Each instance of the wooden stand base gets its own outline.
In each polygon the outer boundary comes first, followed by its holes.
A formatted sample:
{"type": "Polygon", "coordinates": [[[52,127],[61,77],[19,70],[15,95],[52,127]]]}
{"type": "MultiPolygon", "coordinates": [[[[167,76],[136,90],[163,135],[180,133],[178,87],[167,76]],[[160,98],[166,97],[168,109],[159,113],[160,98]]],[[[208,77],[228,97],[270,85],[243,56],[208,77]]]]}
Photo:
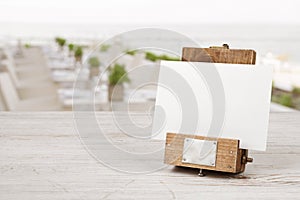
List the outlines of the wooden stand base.
{"type": "Polygon", "coordinates": [[[165,151],[165,163],[168,164],[178,166],[196,168],[200,169],[199,175],[203,176],[202,169],[209,170],[225,172],[234,173],[239,173],[245,171],[245,166],[247,162],[251,162],[254,160],[252,158],[248,158],[248,149],[239,149],[239,140],[232,139],[216,138],[212,138],[201,136],[183,134],[167,133],[165,151]],[[198,155],[197,152],[200,148],[196,146],[202,144],[206,141],[213,141],[214,146],[207,152],[206,157],[198,158],[196,157],[200,155],[200,151],[198,155]],[[187,160],[184,156],[189,156],[189,147],[186,148],[187,142],[188,140],[190,145],[191,151],[192,159],[188,158],[187,160]],[[199,164],[201,162],[206,164],[199,164]],[[194,141],[194,144],[190,143],[194,141]]]}

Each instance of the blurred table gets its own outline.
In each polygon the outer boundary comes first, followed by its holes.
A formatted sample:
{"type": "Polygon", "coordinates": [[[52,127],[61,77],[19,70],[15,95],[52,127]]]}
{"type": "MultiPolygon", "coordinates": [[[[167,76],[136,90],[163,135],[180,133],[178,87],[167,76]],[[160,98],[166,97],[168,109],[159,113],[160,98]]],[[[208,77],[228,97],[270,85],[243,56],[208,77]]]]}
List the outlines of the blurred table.
{"type": "Polygon", "coordinates": [[[100,111],[112,111],[110,110],[119,111],[124,111],[128,109],[132,111],[142,111],[146,112],[153,107],[155,103],[156,91],[154,90],[146,90],[141,89],[139,90],[125,89],[124,94],[124,100],[119,102],[115,102],[114,101],[112,105],[108,100],[108,87],[100,87],[95,90],[89,89],[76,89],[74,93],[74,88],[62,88],[58,90],[58,94],[59,100],[62,106],[66,110],[71,110],[73,105],[82,106],[82,109],[85,109],[85,106],[95,106],[95,110],[100,111]]]}
{"type": "Polygon", "coordinates": [[[53,61],[52,62],[48,62],[48,68],[52,70],[74,70],[75,66],[74,67],[74,63],[65,62],[53,61]]]}
{"type": "MultiPolygon", "coordinates": [[[[14,199],[47,200],[66,199],[205,199],[297,199],[300,195],[300,113],[271,113],[267,150],[266,152],[260,152],[250,151],[250,156],[254,158],[254,163],[248,164],[245,173],[236,175],[208,171],[206,177],[197,177],[197,170],[186,168],[176,168],[169,166],[153,173],[136,175],[116,171],[96,161],[87,151],[79,139],[74,124],[74,117],[72,112],[39,112],[35,113],[0,113],[0,197],[5,200],[14,199]]],[[[122,134],[114,124],[112,114],[108,112],[94,113],[98,120],[103,122],[103,129],[108,136],[113,135],[120,145],[128,145],[127,140],[122,140],[122,134]]],[[[148,124],[148,115],[135,115],[139,120],[140,124],[148,124]]],[[[141,148],[142,144],[136,143],[136,149],[141,148]]],[[[130,164],[125,160],[119,160],[126,165],[130,164]]],[[[156,141],[149,140],[149,144],[156,144],[156,141]]]]}
{"type": "Polygon", "coordinates": [[[79,75],[78,77],[78,73],[74,71],[64,70],[54,70],[51,75],[52,76],[52,80],[57,83],[67,83],[69,82],[73,84],[76,81],[89,81],[89,72],[85,72],[79,75]]]}

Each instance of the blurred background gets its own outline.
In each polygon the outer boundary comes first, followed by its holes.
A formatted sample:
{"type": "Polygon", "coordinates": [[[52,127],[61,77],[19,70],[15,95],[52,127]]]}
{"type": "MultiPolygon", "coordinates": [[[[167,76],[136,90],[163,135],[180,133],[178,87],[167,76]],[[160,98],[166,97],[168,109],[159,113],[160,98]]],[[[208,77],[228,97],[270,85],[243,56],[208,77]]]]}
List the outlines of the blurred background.
{"type": "MultiPolygon", "coordinates": [[[[127,1],[115,0],[105,1],[87,0],[83,2],[62,0],[43,1],[31,0],[24,1],[18,0],[0,0],[0,111],[70,111],[74,105],[89,106],[91,96],[95,95],[95,109],[101,111],[111,110],[110,101],[116,101],[115,110],[123,110],[129,99],[131,111],[147,111],[155,103],[156,87],[144,87],[132,93],[133,88],[142,80],[157,81],[158,75],[158,65],[160,60],[180,60],[180,55],[172,55],[168,53],[148,50],[140,51],[131,51],[129,42],[123,38],[99,46],[98,44],[120,33],[134,29],[151,27],[169,29],[183,34],[197,42],[201,47],[220,46],[224,43],[229,44],[230,48],[253,49],[257,52],[257,64],[270,65],[274,67],[273,89],[271,111],[295,111],[300,110],[300,16],[299,12],[300,2],[296,0],[263,1],[257,0],[247,1],[233,0],[219,1],[213,0],[209,1],[189,0],[185,1],[155,0],[148,2],[135,0],[127,1]],[[121,51],[125,53],[113,63],[106,63],[102,58],[111,54],[115,51],[121,51]],[[140,65],[155,66],[146,73],[126,73],[140,65]],[[76,79],[82,83],[82,87],[74,95],[73,84],[76,79]],[[77,77],[79,69],[83,69],[82,73],[77,77]],[[104,75],[99,82],[98,78],[99,74],[104,75]],[[109,64],[109,70],[104,69],[109,64]]],[[[171,38],[167,41],[156,38],[161,42],[172,44],[178,42],[171,38]]]]}

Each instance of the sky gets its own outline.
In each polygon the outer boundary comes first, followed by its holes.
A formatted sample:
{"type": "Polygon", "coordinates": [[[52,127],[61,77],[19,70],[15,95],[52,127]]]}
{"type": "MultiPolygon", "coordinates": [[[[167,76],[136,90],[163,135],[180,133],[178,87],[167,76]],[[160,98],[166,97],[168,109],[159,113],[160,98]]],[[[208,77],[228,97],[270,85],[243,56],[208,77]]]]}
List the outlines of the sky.
{"type": "Polygon", "coordinates": [[[209,0],[205,1],[201,0],[152,0],[148,1],[140,0],[86,0],[82,1],[68,0],[0,0],[0,22],[53,23],[104,23],[108,24],[123,23],[132,24],[136,23],[149,24],[158,24],[171,23],[175,24],[216,23],[229,23],[290,24],[300,24],[300,0],[253,0],[249,1],[241,0],[209,0]]]}

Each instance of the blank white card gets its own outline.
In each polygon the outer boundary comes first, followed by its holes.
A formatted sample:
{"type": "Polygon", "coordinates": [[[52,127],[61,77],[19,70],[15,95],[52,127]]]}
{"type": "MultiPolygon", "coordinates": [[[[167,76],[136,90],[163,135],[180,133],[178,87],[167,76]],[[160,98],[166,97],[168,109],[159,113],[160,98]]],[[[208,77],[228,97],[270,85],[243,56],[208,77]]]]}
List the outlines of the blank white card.
{"type": "Polygon", "coordinates": [[[167,132],[191,134],[236,139],[240,139],[240,148],[265,151],[266,147],[272,84],[272,73],[273,69],[269,66],[246,65],[193,62],[162,61],[160,66],[159,83],[156,99],[156,108],[154,113],[152,137],[155,139],[165,139],[167,132]],[[222,122],[220,131],[212,135],[208,134],[210,129],[215,127],[210,127],[216,113],[224,116],[222,122]],[[223,98],[212,100],[214,92],[219,92],[220,88],[216,89],[210,86],[211,80],[222,82],[223,98]],[[218,105],[224,106],[224,112],[218,113],[217,109],[221,108],[212,103],[218,101],[218,105]],[[190,111],[198,114],[191,117],[186,117],[190,111]],[[191,130],[191,126],[194,126],[195,119],[197,121],[196,128],[191,130]]]}

